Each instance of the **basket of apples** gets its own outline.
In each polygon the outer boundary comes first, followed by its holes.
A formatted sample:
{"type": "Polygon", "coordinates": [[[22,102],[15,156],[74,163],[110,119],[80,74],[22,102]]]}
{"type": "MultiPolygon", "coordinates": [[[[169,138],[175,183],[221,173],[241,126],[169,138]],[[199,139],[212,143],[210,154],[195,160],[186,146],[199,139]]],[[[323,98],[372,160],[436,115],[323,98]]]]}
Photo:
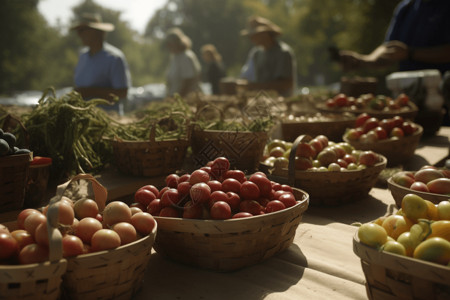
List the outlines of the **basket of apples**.
{"type": "Polygon", "coordinates": [[[366,289],[368,298],[376,300],[393,299],[429,300],[450,299],[450,201],[445,201],[435,204],[415,194],[407,194],[401,200],[401,209],[394,214],[380,217],[371,222],[361,224],[353,238],[353,251],[360,258],[362,267],[366,280],[366,289]]]}
{"type": "Polygon", "coordinates": [[[363,94],[358,97],[352,97],[343,93],[339,93],[333,97],[328,99],[324,102],[319,103],[315,106],[319,111],[336,113],[341,112],[351,112],[357,114],[366,113],[379,119],[390,118],[396,116],[400,116],[406,119],[414,120],[418,112],[418,107],[411,101],[407,95],[403,93],[398,95],[395,99],[385,95],[363,94]]]}
{"type": "Polygon", "coordinates": [[[387,180],[388,187],[398,207],[400,207],[403,197],[408,194],[415,194],[420,196],[426,200],[430,201],[436,204],[442,201],[450,199],[450,169],[438,168],[434,166],[425,165],[415,172],[411,171],[401,171],[396,173],[387,180]]]}
{"type": "Polygon", "coordinates": [[[284,155],[276,158],[270,166],[266,164],[271,162],[269,157],[260,166],[267,171],[272,179],[279,182],[285,182],[292,186],[305,190],[310,196],[311,205],[337,205],[361,199],[370,191],[377,181],[379,175],[386,165],[387,161],[384,156],[372,151],[364,151],[356,150],[349,144],[344,142],[336,143],[330,140],[324,135],[320,135],[313,138],[307,135],[300,135],[292,145],[286,149],[284,155]]]}
{"type": "Polygon", "coordinates": [[[136,208],[132,208],[120,201],[112,201],[105,205],[107,194],[106,190],[95,178],[88,174],[79,174],[64,184],[58,187],[56,195],[50,200],[51,204],[44,207],[40,210],[31,208],[23,210],[17,217],[17,224],[19,229],[24,229],[17,241],[31,243],[20,251],[19,257],[26,249],[27,257],[43,260],[48,252],[53,250],[54,246],[50,243],[48,226],[46,222],[49,218],[52,207],[56,207],[57,217],[56,231],[61,235],[61,254],[65,263],[62,278],[62,289],[64,297],[68,299],[108,299],[123,298],[129,299],[140,288],[145,270],[149,260],[157,228],[156,220],[149,213],[140,211],[136,208]],[[89,193],[77,193],[84,189],[88,191],[90,186],[93,191],[93,198],[89,193]],[[74,196],[78,194],[83,195],[74,200],[74,196]],[[70,190],[74,185],[76,190],[70,190]]]}
{"type": "Polygon", "coordinates": [[[413,156],[422,136],[423,132],[423,127],[398,115],[391,118],[381,120],[366,113],[361,113],[357,118],[355,122],[354,128],[348,128],[343,136],[343,140],[359,150],[372,150],[385,156],[388,161],[388,166],[394,166],[405,162],[413,156]]]}
{"type": "Polygon", "coordinates": [[[135,205],[145,209],[153,215],[159,225],[154,248],[163,257],[192,266],[222,272],[232,271],[261,262],[286,249],[292,244],[296,231],[309,202],[308,194],[304,191],[276,183],[268,179],[264,173],[258,172],[247,175],[241,170],[229,169],[230,163],[226,157],[219,157],[205,166],[183,175],[172,174],[166,177],[166,186],[160,189],[152,185],[143,186],[135,192],[135,205]]]}

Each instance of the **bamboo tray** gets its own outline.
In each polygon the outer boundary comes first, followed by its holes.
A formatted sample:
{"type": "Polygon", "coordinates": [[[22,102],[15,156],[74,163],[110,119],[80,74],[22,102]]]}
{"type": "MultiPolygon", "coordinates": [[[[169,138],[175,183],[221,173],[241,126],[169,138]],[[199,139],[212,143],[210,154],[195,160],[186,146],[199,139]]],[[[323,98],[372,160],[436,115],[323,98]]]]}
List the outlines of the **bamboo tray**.
{"type": "Polygon", "coordinates": [[[225,272],[240,269],[266,260],[289,247],[293,242],[296,230],[302,219],[303,213],[308,209],[309,197],[307,193],[299,189],[294,189],[294,194],[298,202],[295,206],[273,213],[245,218],[222,220],[200,220],[164,217],[154,216],[158,224],[158,230],[154,248],[156,252],[165,257],[184,264],[220,272],[225,272]]]}

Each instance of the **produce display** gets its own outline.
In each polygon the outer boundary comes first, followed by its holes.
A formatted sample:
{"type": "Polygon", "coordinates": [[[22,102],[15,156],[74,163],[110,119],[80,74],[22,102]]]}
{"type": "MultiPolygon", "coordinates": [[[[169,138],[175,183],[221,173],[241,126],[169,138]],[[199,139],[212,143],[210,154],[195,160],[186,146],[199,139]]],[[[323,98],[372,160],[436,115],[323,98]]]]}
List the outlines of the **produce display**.
{"type": "Polygon", "coordinates": [[[340,93],[331,98],[325,101],[326,107],[336,109],[347,108],[351,110],[356,110],[367,109],[379,111],[387,111],[410,110],[410,107],[408,105],[410,101],[409,97],[403,93],[398,96],[394,99],[388,96],[382,95],[367,94],[363,94],[358,97],[354,97],[348,96],[344,93],[340,93]]]}
{"type": "Polygon", "coordinates": [[[9,132],[4,132],[0,127],[0,157],[9,155],[18,154],[23,154],[30,153],[30,149],[18,148],[16,145],[16,137],[13,133],[9,132]]]}
{"type": "Polygon", "coordinates": [[[434,166],[425,165],[419,170],[415,172],[409,171],[402,171],[397,173],[392,176],[392,181],[397,184],[401,186],[409,189],[412,191],[431,193],[450,196],[450,170],[446,169],[440,169],[434,166]]]}
{"type": "MultiPolygon", "coordinates": [[[[358,170],[373,166],[381,160],[378,154],[372,151],[365,151],[355,150],[353,146],[346,142],[335,143],[323,135],[319,135],[308,142],[302,142],[298,144],[295,155],[295,169],[305,171],[339,171],[358,170]]],[[[268,143],[265,152],[266,157],[263,164],[276,169],[288,167],[292,143],[276,139],[268,143]]]]}
{"type": "MultiPolygon", "coordinates": [[[[129,206],[121,201],[109,202],[101,213],[97,204],[93,199],[83,199],[75,202],[64,196],[56,204],[58,208],[58,219],[59,229],[62,235],[62,245],[63,257],[69,257],[111,249],[131,243],[151,233],[157,223],[151,214],[129,206]]],[[[49,242],[47,228],[47,217],[48,205],[40,209],[29,208],[21,211],[17,217],[17,228],[11,231],[4,225],[0,225],[0,264],[29,264],[43,262],[49,260],[49,242]]]]}
{"type": "Polygon", "coordinates": [[[402,200],[401,208],[396,214],[380,217],[372,222],[362,224],[358,229],[357,235],[361,243],[366,245],[383,251],[411,257],[450,267],[450,201],[445,201],[435,204],[416,195],[412,194],[408,194],[402,200]]]}
{"type": "Polygon", "coordinates": [[[230,163],[226,157],[219,157],[205,166],[190,173],[181,175],[171,174],[166,177],[166,186],[160,189],[152,185],[142,186],[134,195],[135,202],[130,206],[137,207],[155,216],[194,219],[205,219],[222,220],[234,218],[243,218],[275,212],[295,205],[297,201],[290,186],[279,184],[268,179],[264,173],[256,172],[247,177],[243,170],[230,170],[230,163]]]}

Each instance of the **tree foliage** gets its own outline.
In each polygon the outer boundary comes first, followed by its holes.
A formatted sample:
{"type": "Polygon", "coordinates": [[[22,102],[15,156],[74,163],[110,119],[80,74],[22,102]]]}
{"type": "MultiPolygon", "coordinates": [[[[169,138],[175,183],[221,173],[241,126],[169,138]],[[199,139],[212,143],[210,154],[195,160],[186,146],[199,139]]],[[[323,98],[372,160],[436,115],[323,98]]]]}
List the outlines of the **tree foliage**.
{"type": "MultiPolygon", "coordinates": [[[[198,54],[201,46],[207,43],[213,43],[222,54],[229,76],[237,76],[251,46],[248,39],[239,35],[250,15],[258,15],[268,18],[284,29],[281,39],[292,46],[296,54],[298,63],[299,85],[310,85],[318,83],[317,78],[321,77],[325,83],[335,82],[344,74],[337,64],[330,61],[328,47],[335,46],[341,49],[349,49],[365,53],[369,52],[382,42],[394,8],[400,0],[216,0],[167,0],[166,4],[149,20],[143,36],[131,28],[122,18],[121,12],[104,7],[92,0],[86,0],[73,9],[72,23],[84,12],[99,12],[102,16],[104,21],[114,23],[117,29],[107,35],[107,41],[124,51],[128,61],[134,86],[164,81],[168,58],[168,54],[163,45],[164,33],[171,27],[178,26],[193,40],[193,51],[198,54]]],[[[49,86],[62,87],[71,86],[73,81],[73,71],[78,59],[78,52],[81,46],[75,32],[71,31],[64,32],[59,28],[50,27],[37,9],[38,0],[1,0],[0,5],[0,33],[2,40],[0,47],[0,94],[9,94],[15,91],[33,89],[42,90],[49,86]]],[[[379,74],[376,72],[370,71],[364,74],[379,74]]]]}

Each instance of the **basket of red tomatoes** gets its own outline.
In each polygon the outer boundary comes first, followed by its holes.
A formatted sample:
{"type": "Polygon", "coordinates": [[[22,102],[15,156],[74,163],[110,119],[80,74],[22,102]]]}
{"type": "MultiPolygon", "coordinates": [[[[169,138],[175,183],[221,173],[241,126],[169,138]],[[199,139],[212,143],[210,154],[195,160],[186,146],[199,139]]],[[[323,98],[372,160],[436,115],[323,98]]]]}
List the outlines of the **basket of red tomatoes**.
{"type": "Polygon", "coordinates": [[[205,166],[183,175],[172,174],[166,177],[166,186],[160,189],[153,186],[142,186],[135,194],[135,206],[145,209],[154,216],[158,224],[158,230],[154,248],[163,257],[188,265],[221,272],[232,271],[261,262],[286,249],[292,244],[296,231],[309,202],[309,197],[306,192],[269,180],[264,173],[258,172],[247,174],[240,170],[230,168],[230,163],[226,157],[219,157],[205,166]]]}

